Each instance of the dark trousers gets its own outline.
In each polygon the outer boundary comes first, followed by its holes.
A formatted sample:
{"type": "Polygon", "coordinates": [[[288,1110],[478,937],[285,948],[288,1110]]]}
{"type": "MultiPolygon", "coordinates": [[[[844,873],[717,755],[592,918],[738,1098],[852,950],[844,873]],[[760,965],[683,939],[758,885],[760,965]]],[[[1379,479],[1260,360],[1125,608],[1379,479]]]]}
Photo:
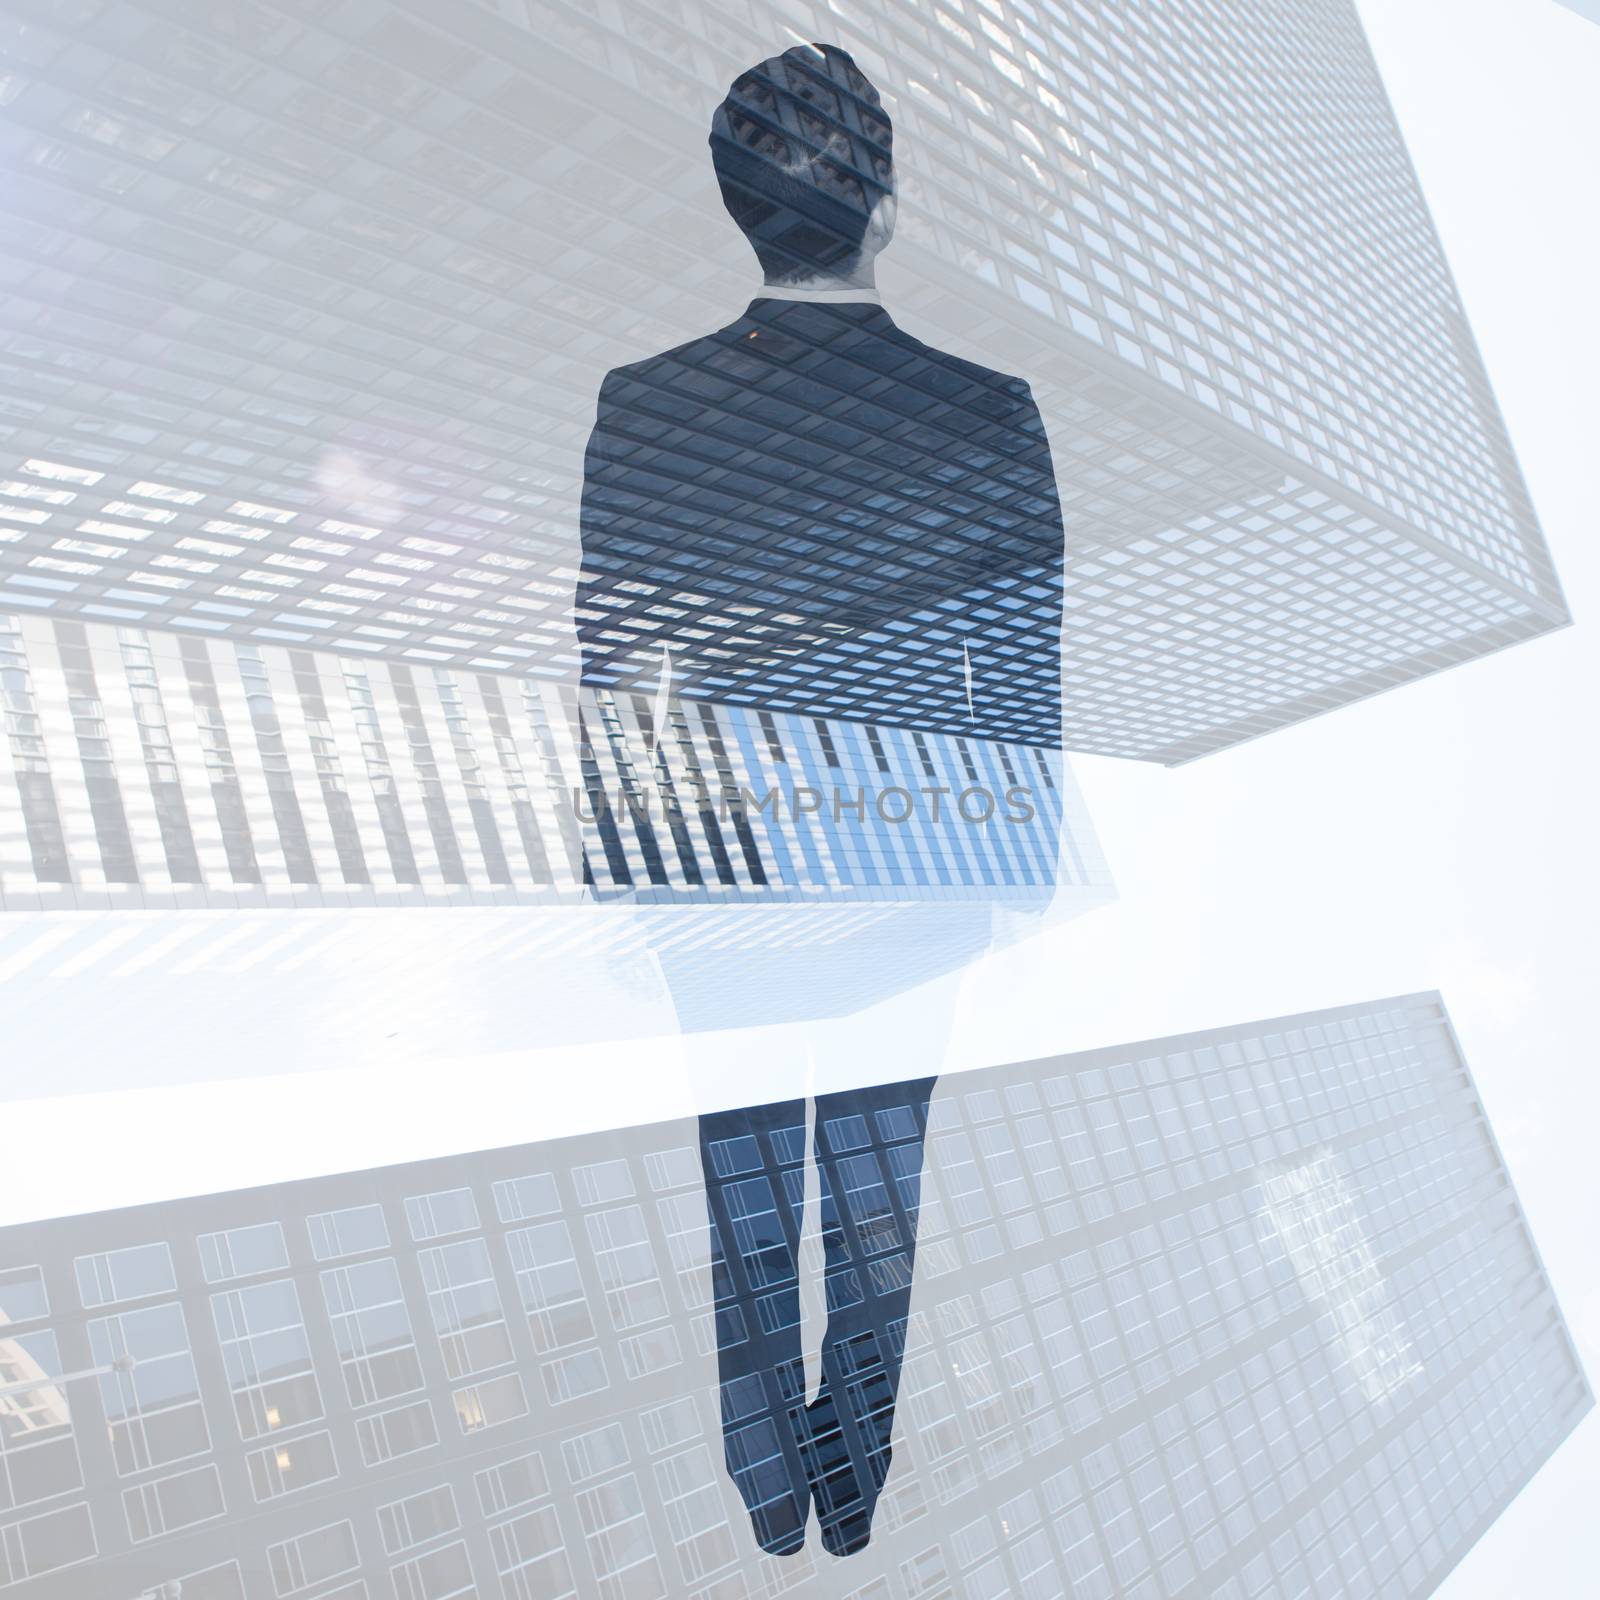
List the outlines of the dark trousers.
{"type": "Polygon", "coordinates": [[[838,1556],[864,1547],[887,1472],[912,1285],[928,1105],[936,1079],[929,1078],[817,1097],[813,1154],[819,1176],[828,1317],[818,1394],[806,1404],[797,1264],[805,1185],[805,1101],[791,1100],[702,1116],[699,1131],[710,1224],[725,1458],[764,1550],[786,1555],[802,1548],[810,1503],[815,1502],[824,1546],[838,1556]]]}

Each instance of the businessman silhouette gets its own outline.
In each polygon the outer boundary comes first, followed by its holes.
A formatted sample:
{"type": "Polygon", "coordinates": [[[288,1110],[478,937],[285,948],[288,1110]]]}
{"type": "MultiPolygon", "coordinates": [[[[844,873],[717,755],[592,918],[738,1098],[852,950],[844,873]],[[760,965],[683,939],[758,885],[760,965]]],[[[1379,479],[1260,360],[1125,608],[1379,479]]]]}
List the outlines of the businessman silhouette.
{"type": "Polygon", "coordinates": [[[595,689],[656,690],[668,658],[674,695],[1059,748],[1062,526],[1048,441],[1027,383],[929,347],[898,328],[877,296],[873,261],[893,235],[896,210],[889,120],[872,88],[843,50],[798,46],[740,76],[715,114],[709,142],[724,202],[758,254],[766,284],[740,317],[713,333],[606,375],[586,456],[575,616],[584,683],[595,689]]]}
{"type": "MultiPolygon", "coordinates": [[[[819,44],[794,48],[741,74],[714,115],[709,143],[724,203],[758,255],[765,286],[738,319],[714,333],[606,376],[585,461],[581,570],[575,608],[584,683],[591,692],[659,690],[748,706],[1059,747],[1062,529],[1048,442],[1026,383],[926,346],[897,327],[877,297],[873,261],[893,235],[896,207],[891,124],[878,95],[844,50],[819,44]]],[[[928,1059],[885,1063],[892,1084],[817,1095],[813,1157],[821,1189],[828,1320],[817,1396],[804,1395],[797,1265],[806,1156],[805,1101],[794,1094],[700,1118],[700,1143],[711,1228],[725,1458],[764,1550],[798,1552],[814,1503],[825,1547],[840,1556],[864,1547],[888,1469],[911,1293],[931,1077],[928,1059]]]]}

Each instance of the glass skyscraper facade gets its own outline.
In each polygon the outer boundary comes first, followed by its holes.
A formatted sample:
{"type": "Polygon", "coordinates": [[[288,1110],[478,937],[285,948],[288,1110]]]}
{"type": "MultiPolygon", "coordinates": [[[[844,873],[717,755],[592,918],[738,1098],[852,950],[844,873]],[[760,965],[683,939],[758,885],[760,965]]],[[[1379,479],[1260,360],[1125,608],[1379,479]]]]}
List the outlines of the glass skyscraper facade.
{"type": "MultiPolygon", "coordinates": [[[[0,439],[0,606],[451,668],[563,678],[576,669],[565,613],[577,581],[576,501],[583,443],[604,372],[726,321],[748,297],[747,262],[705,176],[705,119],[729,75],[794,36],[838,38],[894,101],[901,235],[885,262],[896,315],[943,347],[1026,375],[1049,430],[1069,543],[1067,748],[1182,761],[1553,628],[1568,620],[1560,588],[1400,136],[1350,0],[1236,5],[1075,0],[879,0],[850,12],[789,0],[762,12],[709,0],[667,11],[498,0],[437,15],[375,1],[328,16],[255,3],[178,17],[157,6],[81,0],[28,24],[5,70],[5,412],[0,439]]],[[[656,598],[720,625],[691,588],[656,598]]]]}
{"type": "Polygon", "coordinates": [[[1047,903],[1058,887],[1088,903],[1110,887],[1073,779],[1055,750],[637,693],[582,690],[545,681],[89,623],[0,615],[4,747],[0,747],[0,910],[440,904],[559,904],[621,897],[636,905],[1047,903]]]}
{"type": "MultiPolygon", "coordinates": [[[[0,1600],[1387,1600],[1427,1595],[1557,1446],[1593,1400],[1439,996],[1427,994],[931,1079],[932,1001],[846,1090],[726,1105],[684,1035],[740,1025],[833,1020],[1109,896],[1109,880],[1059,747],[1168,763],[1191,760],[1565,624],[1557,576],[1351,0],[66,0],[0,20],[0,983],[14,1057],[5,1092],[49,1095],[372,1069],[373,1092],[449,1094],[451,1064],[500,1058],[462,1082],[501,1085],[546,1048],[612,1122],[693,1105],[699,1118],[0,1228],[0,1600]],[[804,141],[825,112],[858,135],[847,160],[887,184],[891,112],[899,238],[881,264],[885,309],[751,306],[750,262],[717,202],[706,134],[729,83],[761,142],[761,117],[804,141]],[[835,39],[860,65],[765,102],[750,65],[795,40],[835,39]],[[641,1040],[641,1070],[684,1085],[628,1104],[600,1046],[641,1040]],[[825,1383],[809,1406],[793,1352],[827,1319],[825,1383]],[[791,1240],[820,1183],[819,1230],[791,1240]]],[[[860,1044],[819,1027],[804,1069],[749,1057],[751,1095],[805,1092],[860,1044]]]]}
{"type": "Polygon", "coordinates": [[[206,1030],[241,1034],[226,1058],[229,1075],[337,1066],[359,1035],[454,1053],[671,1030],[663,972],[695,1003],[696,1026],[844,1013],[949,970],[1000,940],[1110,901],[1112,880],[1070,769],[1057,752],[1036,746],[450,668],[41,616],[0,616],[0,991],[14,1053],[46,1052],[58,1083],[175,1082],[222,1067],[206,1030]],[[124,1004],[167,1019],[161,1030],[124,1032],[112,1019],[124,1004]],[[994,908],[1031,914],[997,929],[994,908]]]}
{"type": "MultiPolygon", "coordinates": [[[[1426,994],[946,1077],[934,1093],[894,1460],[870,1546],[839,1567],[822,1555],[762,1557],[722,1465],[713,1318],[736,1286],[739,1239],[721,1241],[734,1273],[712,1274],[694,1124],[665,1124],[7,1228],[0,1239],[0,1589],[17,1600],[129,1600],[178,1579],[183,1600],[333,1600],[769,1595],[820,1585],[854,1600],[1085,1595],[1114,1600],[1427,1595],[1592,1402],[1441,1002],[1426,994]]],[[[895,1173],[853,1168],[837,1217],[868,1292],[894,1258],[895,1173]]],[[[799,1158],[788,1139],[760,1156],[776,1185],[799,1158]]]]}

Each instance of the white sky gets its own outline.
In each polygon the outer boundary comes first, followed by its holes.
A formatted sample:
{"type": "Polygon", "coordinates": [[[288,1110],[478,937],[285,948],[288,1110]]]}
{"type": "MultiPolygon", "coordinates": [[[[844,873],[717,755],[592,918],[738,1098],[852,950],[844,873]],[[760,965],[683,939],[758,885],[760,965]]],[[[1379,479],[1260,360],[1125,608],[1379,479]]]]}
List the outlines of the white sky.
{"type": "MultiPolygon", "coordinates": [[[[1013,959],[1053,966],[1059,1015],[1026,1015],[996,987],[968,1011],[983,1014],[995,1060],[1017,1055],[997,1030],[1008,1026],[1022,1050],[1078,1048],[1433,987],[1442,990],[1592,1382],[1600,1371],[1600,1162],[1595,1158],[1600,1082],[1594,1070],[1597,944],[1596,744],[1597,464],[1600,460],[1600,185],[1600,28],[1545,0],[1362,0],[1361,9],[1567,591],[1577,627],[1172,773],[1088,759],[1074,763],[1122,898],[1013,959]]],[[[1600,1590],[1600,1424],[1593,1413],[1440,1589],[1442,1600],[1591,1600],[1600,1590]]]]}
{"type": "MultiPolygon", "coordinates": [[[[972,1063],[1018,1060],[1426,989],[1442,990],[1588,1370],[1600,1374],[1600,1164],[1594,1157],[1600,1085],[1591,1069],[1596,961],[1596,634],[1595,461],[1600,458],[1600,296],[1594,292],[1600,241],[1594,162],[1600,143],[1600,28],[1547,0],[1361,0],[1361,9],[1505,414],[1579,626],[1175,772],[1088,758],[1074,763],[1122,897],[1118,903],[991,960],[965,983],[952,1054],[972,1063]]],[[[526,1056],[472,1064],[473,1092],[438,1096],[438,1063],[126,1093],[12,1105],[32,1137],[9,1142],[11,1214],[61,1213],[552,1135],[559,1123],[486,1115],[487,1103],[534,1120],[526,1056]]],[[[1600,1426],[1593,1414],[1439,1591],[1445,1600],[1590,1600],[1600,1589],[1600,1426]]],[[[665,1071],[622,1121],[679,1114],[682,1080],[665,1071]]],[[[860,1037],[892,1040],[908,1012],[890,1005],[860,1037]]],[[[591,1053],[585,1071],[640,1054],[631,1044],[591,1053]]]]}
{"type": "MultiPolygon", "coordinates": [[[[1597,876],[1595,706],[1600,660],[1595,628],[1600,346],[1600,197],[1594,165],[1600,146],[1600,27],[1542,0],[1363,0],[1362,14],[1413,154],[1578,623],[1558,637],[1441,679],[1458,756],[1445,770],[1463,799],[1449,805],[1452,838],[1433,841],[1425,808],[1408,807],[1400,837],[1437,858],[1453,858],[1456,875],[1434,979],[1444,991],[1592,1384],[1600,1372],[1600,1186],[1592,1134],[1600,1107],[1594,1064],[1597,876]]],[[[1593,1413],[1440,1590],[1441,1600],[1585,1600],[1600,1591],[1600,1428],[1593,1413]]],[[[1393,698],[1415,721],[1428,708],[1393,698]]]]}
{"type": "MultiPolygon", "coordinates": [[[[1053,970],[1058,1013],[1043,1017],[997,984],[968,996],[996,1060],[1169,1033],[1433,987],[1442,991],[1592,1383],[1600,1372],[1600,1161],[1595,1160],[1600,1081],[1594,1070],[1597,946],[1596,737],[1597,465],[1600,461],[1600,185],[1600,28],[1546,0],[1361,0],[1361,10],[1566,588],[1576,627],[1171,773],[1106,760],[1074,762],[1122,898],[1010,959],[1053,970]]],[[[1442,1600],[1588,1600],[1600,1592],[1600,1423],[1593,1412],[1438,1591],[1442,1600]]]]}

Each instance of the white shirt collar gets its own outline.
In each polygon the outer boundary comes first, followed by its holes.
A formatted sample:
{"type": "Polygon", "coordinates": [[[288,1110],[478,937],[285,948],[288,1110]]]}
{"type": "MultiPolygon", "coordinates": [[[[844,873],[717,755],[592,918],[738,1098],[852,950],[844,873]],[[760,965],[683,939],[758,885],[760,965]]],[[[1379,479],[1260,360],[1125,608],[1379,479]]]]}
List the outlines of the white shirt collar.
{"type": "Polygon", "coordinates": [[[801,286],[777,285],[764,285],[757,293],[756,298],[792,301],[809,301],[819,303],[864,303],[882,306],[882,299],[876,290],[865,288],[818,289],[801,286]]]}

